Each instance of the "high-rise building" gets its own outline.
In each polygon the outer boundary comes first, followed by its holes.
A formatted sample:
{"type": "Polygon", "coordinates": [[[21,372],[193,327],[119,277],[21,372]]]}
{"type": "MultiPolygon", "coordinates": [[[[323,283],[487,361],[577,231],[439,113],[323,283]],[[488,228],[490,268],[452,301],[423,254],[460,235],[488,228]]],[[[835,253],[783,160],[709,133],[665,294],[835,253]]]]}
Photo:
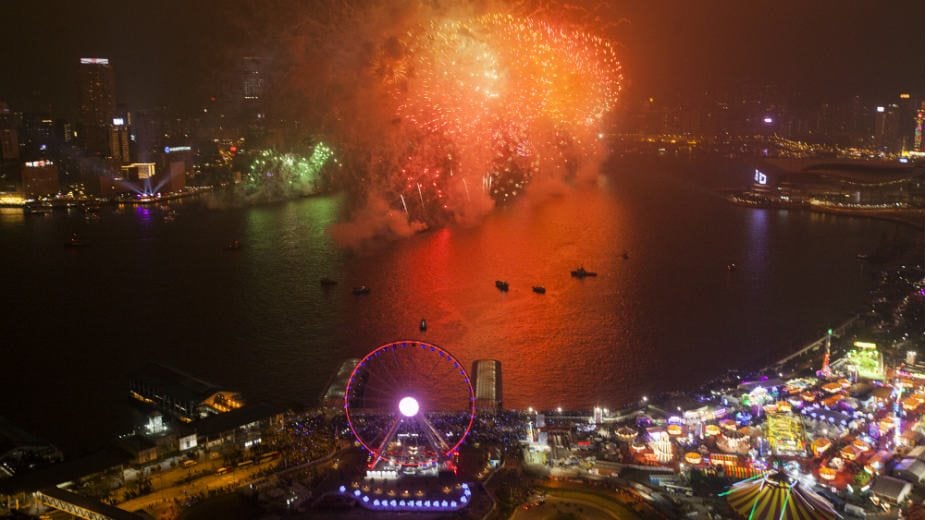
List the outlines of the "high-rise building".
{"type": "Polygon", "coordinates": [[[925,153],[925,127],[925,101],[923,101],[916,113],[915,122],[914,141],[913,145],[914,151],[925,153]]]}
{"type": "Polygon", "coordinates": [[[241,112],[244,135],[250,143],[262,143],[267,133],[265,93],[267,85],[266,71],[268,62],[267,58],[250,56],[242,58],[241,112]]]}
{"type": "Polygon", "coordinates": [[[110,156],[110,127],[116,112],[113,70],[108,59],[104,58],[81,58],[79,71],[80,97],[80,120],[81,128],[79,133],[83,147],[90,154],[101,156],[110,156]]]}
{"type": "Polygon", "coordinates": [[[131,135],[134,135],[132,154],[136,161],[147,162],[154,161],[156,156],[173,138],[168,123],[168,118],[166,107],[154,107],[156,108],[133,110],[132,115],[131,135]]]}
{"type": "Polygon", "coordinates": [[[258,102],[263,98],[264,94],[265,73],[264,68],[266,59],[261,57],[244,57],[242,60],[242,72],[243,76],[242,89],[242,98],[246,103],[251,102],[258,102]]]}
{"type": "Polygon", "coordinates": [[[110,130],[110,137],[109,148],[111,157],[115,160],[121,163],[128,163],[131,161],[130,152],[130,123],[127,115],[120,115],[120,117],[113,118],[110,130]]]}
{"type": "Polygon", "coordinates": [[[4,127],[0,127],[0,160],[11,160],[19,158],[19,148],[18,133],[16,128],[4,127]]]}
{"type": "Polygon", "coordinates": [[[160,163],[157,170],[161,173],[161,179],[157,182],[162,186],[162,191],[169,192],[176,192],[186,187],[186,174],[192,170],[193,162],[193,154],[192,147],[183,145],[185,146],[165,146],[160,156],[160,163]]]}
{"type": "Polygon", "coordinates": [[[897,147],[899,132],[899,107],[895,104],[891,104],[884,106],[877,106],[876,109],[874,131],[875,145],[892,150],[897,147]]]}
{"type": "Polygon", "coordinates": [[[502,382],[501,363],[497,360],[484,359],[474,361],[473,365],[474,387],[476,403],[476,408],[481,411],[497,411],[501,409],[502,403],[502,382]]]}
{"type": "Polygon", "coordinates": [[[59,137],[57,133],[56,122],[47,113],[25,113],[22,119],[22,131],[20,135],[23,159],[32,160],[53,157],[59,148],[59,137]]]}
{"type": "Polygon", "coordinates": [[[0,102],[0,165],[4,161],[16,160],[20,157],[19,140],[19,133],[18,128],[21,121],[21,117],[11,111],[5,103],[0,102]]]}

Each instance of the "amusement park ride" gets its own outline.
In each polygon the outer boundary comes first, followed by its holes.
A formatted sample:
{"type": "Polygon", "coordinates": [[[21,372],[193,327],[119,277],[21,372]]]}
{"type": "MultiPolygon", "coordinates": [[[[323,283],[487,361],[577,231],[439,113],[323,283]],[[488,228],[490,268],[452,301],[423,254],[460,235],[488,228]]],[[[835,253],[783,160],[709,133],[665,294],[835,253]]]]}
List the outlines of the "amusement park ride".
{"type": "Polygon", "coordinates": [[[367,478],[395,479],[404,476],[436,476],[442,472],[456,472],[459,448],[470,431],[475,415],[475,395],[470,379],[463,366],[455,357],[437,345],[425,342],[408,340],[389,343],[378,347],[360,360],[347,382],[344,403],[344,408],[348,424],[356,439],[368,453],[367,478]]]}

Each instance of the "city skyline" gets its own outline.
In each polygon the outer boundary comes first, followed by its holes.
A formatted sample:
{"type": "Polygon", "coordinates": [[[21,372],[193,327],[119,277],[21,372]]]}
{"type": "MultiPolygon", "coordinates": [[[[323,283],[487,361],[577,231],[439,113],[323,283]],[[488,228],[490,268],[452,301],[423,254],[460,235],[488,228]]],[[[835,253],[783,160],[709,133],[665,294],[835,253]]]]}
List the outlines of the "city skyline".
{"type": "MultiPolygon", "coordinates": [[[[883,103],[902,90],[920,97],[925,89],[925,57],[921,51],[925,15],[922,4],[911,0],[890,3],[863,2],[848,9],[838,2],[714,2],[686,3],[683,10],[674,3],[584,2],[565,12],[615,41],[628,78],[627,91],[635,97],[661,96],[695,98],[702,95],[771,84],[777,86],[788,103],[834,101],[858,95],[883,103]]],[[[225,98],[231,95],[224,86],[237,72],[242,55],[285,56],[298,31],[287,18],[310,21],[316,16],[300,3],[280,2],[269,4],[241,0],[231,4],[208,1],[187,4],[169,2],[145,13],[133,2],[98,1],[87,4],[61,4],[52,9],[45,2],[9,4],[7,18],[18,22],[3,33],[0,60],[9,72],[0,79],[0,99],[24,111],[51,111],[57,116],[75,118],[78,98],[70,87],[77,79],[77,61],[85,56],[110,58],[116,70],[118,100],[135,109],[165,105],[182,114],[189,114],[208,104],[210,97],[225,98]]],[[[328,15],[319,7],[317,17],[328,15]]]]}
{"type": "Polygon", "coordinates": [[[89,0],[82,2],[16,0],[0,9],[9,28],[0,29],[0,250],[2,338],[0,397],[0,517],[150,519],[358,518],[409,512],[474,520],[674,519],[759,520],[925,517],[925,44],[925,3],[920,1],[542,0],[89,0]]]}

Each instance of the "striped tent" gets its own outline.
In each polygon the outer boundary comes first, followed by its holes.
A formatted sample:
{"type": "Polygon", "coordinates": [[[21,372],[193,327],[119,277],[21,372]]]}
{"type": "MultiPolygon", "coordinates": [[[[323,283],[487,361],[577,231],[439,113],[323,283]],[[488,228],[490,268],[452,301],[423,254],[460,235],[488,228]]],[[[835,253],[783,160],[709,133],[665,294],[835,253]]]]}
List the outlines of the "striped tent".
{"type": "Polygon", "coordinates": [[[811,490],[779,471],[772,471],[737,483],[722,494],[734,511],[747,520],[834,520],[842,518],[834,510],[829,502],[811,490]]]}

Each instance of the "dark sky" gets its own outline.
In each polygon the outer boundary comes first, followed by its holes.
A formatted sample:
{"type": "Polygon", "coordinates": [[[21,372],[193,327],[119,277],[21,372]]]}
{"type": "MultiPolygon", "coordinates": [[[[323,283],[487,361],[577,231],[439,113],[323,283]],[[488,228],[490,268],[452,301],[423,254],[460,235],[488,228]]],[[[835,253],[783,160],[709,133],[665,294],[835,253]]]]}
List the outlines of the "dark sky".
{"type": "Polygon", "coordinates": [[[823,96],[832,99],[856,94],[893,97],[899,89],[914,91],[921,97],[925,88],[925,0],[861,1],[814,0],[678,1],[659,0],[627,3],[625,14],[632,22],[624,27],[629,76],[643,89],[661,90],[672,84],[682,89],[687,84],[717,87],[736,80],[749,79],[757,83],[774,83],[787,90],[812,97],[823,96]]]}
{"type": "MultiPolygon", "coordinates": [[[[758,84],[773,83],[809,102],[861,94],[878,101],[892,98],[901,89],[925,98],[925,0],[713,0],[664,1],[656,0],[589,2],[589,6],[609,20],[609,34],[621,43],[625,72],[632,93],[637,96],[674,94],[686,96],[705,89],[718,90],[745,80],[758,84]],[[614,25],[622,17],[630,22],[614,25]]],[[[251,52],[272,29],[273,10],[293,2],[246,0],[164,0],[145,2],[134,0],[6,0],[0,7],[0,100],[7,100],[14,108],[32,110],[48,107],[56,114],[73,115],[77,97],[76,74],[78,59],[83,56],[110,57],[116,70],[117,98],[135,109],[164,103],[182,112],[198,107],[211,95],[222,95],[234,57],[251,52]]],[[[308,0],[295,4],[307,11],[316,8],[319,2],[308,0]]],[[[256,53],[273,54],[273,49],[256,49],[256,53]]]]}

